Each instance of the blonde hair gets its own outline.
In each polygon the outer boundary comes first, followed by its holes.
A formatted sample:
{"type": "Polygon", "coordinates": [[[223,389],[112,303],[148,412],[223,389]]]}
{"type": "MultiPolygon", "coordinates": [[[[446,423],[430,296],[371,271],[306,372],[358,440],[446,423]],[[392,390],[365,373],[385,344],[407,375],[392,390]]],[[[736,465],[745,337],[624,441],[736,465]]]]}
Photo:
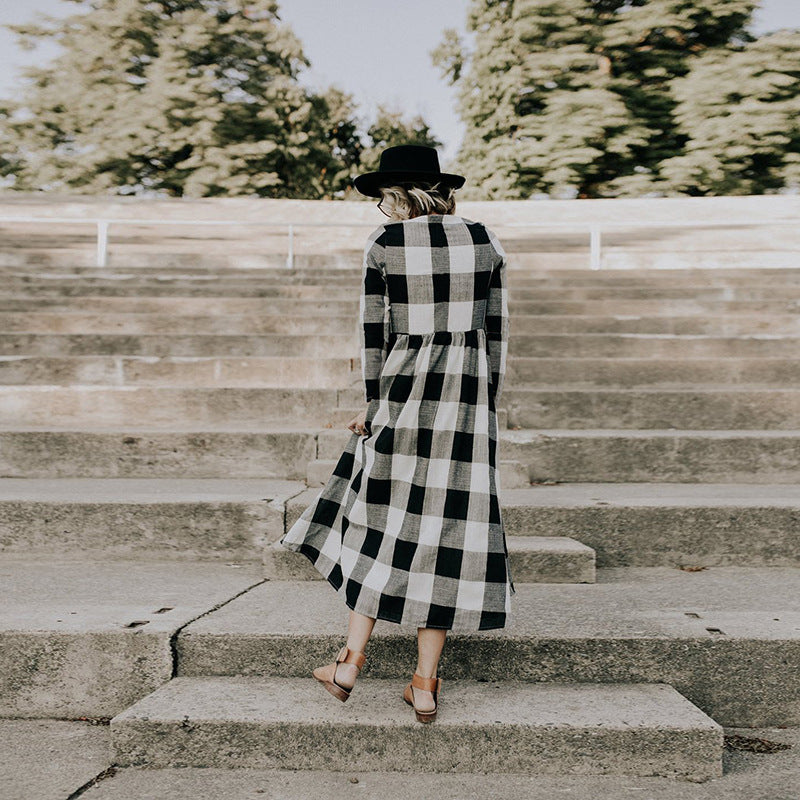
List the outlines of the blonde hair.
{"type": "Polygon", "coordinates": [[[379,187],[382,195],[381,209],[395,219],[407,219],[428,214],[453,214],[456,208],[455,189],[440,182],[433,183],[416,182],[379,187]]]}

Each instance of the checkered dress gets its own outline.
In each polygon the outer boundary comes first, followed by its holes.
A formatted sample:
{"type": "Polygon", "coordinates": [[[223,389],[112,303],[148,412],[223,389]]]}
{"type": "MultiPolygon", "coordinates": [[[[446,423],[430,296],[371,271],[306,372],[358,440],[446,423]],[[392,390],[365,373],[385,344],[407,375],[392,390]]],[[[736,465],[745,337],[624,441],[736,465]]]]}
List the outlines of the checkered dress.
{"type": "Polygon", "coordinates": [[[370,234],[364,253],[359,322],[362,373],[367,404],[366,435],[353,433],[326,485],[280,541],[285,547],[304,554],[341,595],[347,606],[362,614],[410,626],[467,631],[501,628],[510,623],[510,596],[514,593],[498,496],[496,405],[505,373],[509,327],[505,253],[496,236],[482,224],[456,215],[433,214],[384,224],[370,234]]]}

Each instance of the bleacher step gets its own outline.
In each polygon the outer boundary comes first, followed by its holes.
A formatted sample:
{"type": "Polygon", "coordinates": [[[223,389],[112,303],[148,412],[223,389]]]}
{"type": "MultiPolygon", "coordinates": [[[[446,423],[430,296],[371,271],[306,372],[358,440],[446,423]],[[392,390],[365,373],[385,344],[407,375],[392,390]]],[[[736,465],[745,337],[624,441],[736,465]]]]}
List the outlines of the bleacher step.
{"type": "Polygon", "coordinates": [[[443,681],[439,713],[434,724],[422,727],[401,699],[402,682],[378,679],[362,680],[346,705],[335,700],[310,678],[236,677],[176,677],[110,720],[112,759],[118,766],[344,769],[357,762],[360,769],[417,772],[469,771],[503,773],[657,775],[699,782],[722,775],[722,727],[671,687],[663,684],[534,684],[519,682],[443,681]]]}

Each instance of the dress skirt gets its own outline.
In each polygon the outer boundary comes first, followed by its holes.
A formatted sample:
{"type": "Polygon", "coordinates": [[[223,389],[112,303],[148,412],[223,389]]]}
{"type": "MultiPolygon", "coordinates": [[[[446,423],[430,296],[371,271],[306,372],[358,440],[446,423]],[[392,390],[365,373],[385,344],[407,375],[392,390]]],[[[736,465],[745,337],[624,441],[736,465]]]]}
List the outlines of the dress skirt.
{"type": "Polygon", "coordinates": [[[348,607],[361,614],[415,627],[440,628],[463,632],[506,627],[510,620],[510,597],[514,592],[498,495],[497,420],[485,328],[465,330],[440,330],[427,333],[392,333],[390,348],[381,370],[378,395],[368,403],[365,436],[353,432],[328,481],[280,541],[286,548],[304,554],[342,597],[348,607]]]}

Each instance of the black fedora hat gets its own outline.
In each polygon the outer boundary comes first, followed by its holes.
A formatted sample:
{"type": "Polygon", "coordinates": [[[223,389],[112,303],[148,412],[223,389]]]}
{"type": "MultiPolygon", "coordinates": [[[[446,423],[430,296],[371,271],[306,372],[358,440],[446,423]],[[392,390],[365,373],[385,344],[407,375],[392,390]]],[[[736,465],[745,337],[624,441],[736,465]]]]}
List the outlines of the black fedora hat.
{"type": "Polygon", "coordinates": [[[433,183],[440,182],[455,189],[460,188],[466,180],[464,176],[441,172],[436,148],[422,145],[403,144],[387,148],[382,151],[378,170],[356,176],[353,181],[355,187],[360,193],[372,197],[381,197],[379,187],[397,183],[424,181],[433,183]]]}

